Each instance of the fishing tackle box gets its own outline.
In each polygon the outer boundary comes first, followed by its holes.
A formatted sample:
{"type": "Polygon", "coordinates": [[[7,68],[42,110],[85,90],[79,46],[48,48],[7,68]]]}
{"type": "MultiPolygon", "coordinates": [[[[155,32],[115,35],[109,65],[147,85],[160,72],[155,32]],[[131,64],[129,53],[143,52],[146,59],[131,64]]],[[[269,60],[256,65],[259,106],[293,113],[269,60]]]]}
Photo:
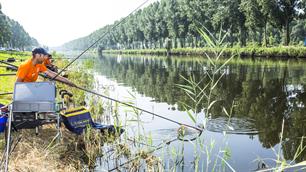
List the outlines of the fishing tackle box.
{"type": "Polygon", "coordinates": [[[90,127],[93,126],[93,122],[89,111],[84,107],[80,107],[74,109],[68,110],[64,113],[62,113],[62,119],[67,129],[72,132],[77,134],[81,134],[86,127],[90,127]]]}

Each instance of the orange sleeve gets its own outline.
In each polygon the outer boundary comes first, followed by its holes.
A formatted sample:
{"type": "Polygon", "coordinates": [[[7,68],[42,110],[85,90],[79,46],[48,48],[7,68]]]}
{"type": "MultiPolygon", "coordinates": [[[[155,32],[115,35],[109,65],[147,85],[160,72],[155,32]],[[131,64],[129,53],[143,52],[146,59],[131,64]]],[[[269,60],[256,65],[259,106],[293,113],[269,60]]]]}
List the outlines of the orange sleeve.
{"type": "Polygon", "coordinates": [[[27,66],[25,65],[20,65],[19,67],[16,75],[18,79],[19,78],[24,79],[26,77],[28,70],[27,71],[27,66]]]}
{"type": "Polygon", "coordinates": [[[41,64],[39,66],[39,72],[43,72],[47,71],[47,69],[45,65],[41,64]]]}

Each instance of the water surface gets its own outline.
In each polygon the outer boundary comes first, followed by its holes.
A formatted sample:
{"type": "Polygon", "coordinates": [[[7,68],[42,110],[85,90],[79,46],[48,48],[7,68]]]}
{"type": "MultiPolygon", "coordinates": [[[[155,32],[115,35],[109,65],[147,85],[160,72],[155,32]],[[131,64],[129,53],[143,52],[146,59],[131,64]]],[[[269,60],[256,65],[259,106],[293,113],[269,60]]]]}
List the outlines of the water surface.
{"type": "MultiPolygon", "coordinates": [[[[201,141],[206,145],[214,144],[209,153],[194,147],[194,143],[177,141],[170,144],[168,149],[174,149],[178,152],[183,152],[182,160],[175,165],[176,160],[166,151],[156,151],[155,154],[163,158],[164,168],[177,167],[176,171],[194,171],[195,152],[200,155],[200,169],[211,171],[215,160],[221,161],[221,157],[225,157],[219,150],[227,150],[228,157],[227,161],[236,171],[252,171],[258,168],[259,159],[265,159],[267,166],[274,166],[273,161],[268,159],[277,159],[276,154],[280,154],[289,162],[293,159],[302,137],[306,132],[306,113],[305,108],[306,98],[305,87],[306,81],[305,62],[278,62],[259,61],[253,62],[249,60],[244,61],[234,60],[230,64],[224,67],[217,75],[218,76],[225,72],[219,83],[213,90],[213,99],[218,100],[211,110],[211,114],[206,115],[207,123],[206,129],[201,136],[201,141]],[[234,105],[233,112],[230,118],[222,111],[223,107],[228,110],[234,105]],[[284,122],[283,139],[281,143],[279,136],[282,130],[283,118],[284,122]],[[208,153],[211,161],[207,166],[207,157],[208,153]]],[[[178,88],[177,84],[188,84],[182,77],[187,78],[192,75],[199,81],[203,78],[203,87],[206,82],[205,73],[210,67],[205,59],[185,57],[123,57],[115,55],[95,58],[93,70],[98,81],[96,89],[101,92],[107,87],[109,91],[109,96],[124,101],[131,101],[137,106],[183,123],[195,125],[186,113],[183,104],[194,104],[182,89],[178,88]]],[[[141,114],[142,131],[153,138],[153,143],[157,145],[166,140],[176,137],[178,125],[147,114],[141,114]]],[[[202,123],[204,115],[203,110],[207,105],[204,100],[198,107],[198,122],[202,123]]],[[[295,160],[298,162],[306,160],[306,150],[295,160]]],[[[139,126],[133,122],[129,122],[133,131],[137,132],[139,126]]],[[[120,111],[128,115],[122,115],[121,119],[135,119],[123,110],[120,111]]],[[[100,169],[111,168],[108,164],[101,164],[100,169]]],[[[215,169],[223,170],[221,162],[215,169]]],[[[230,169],[225,167],[224,172],[230,169]]]]}

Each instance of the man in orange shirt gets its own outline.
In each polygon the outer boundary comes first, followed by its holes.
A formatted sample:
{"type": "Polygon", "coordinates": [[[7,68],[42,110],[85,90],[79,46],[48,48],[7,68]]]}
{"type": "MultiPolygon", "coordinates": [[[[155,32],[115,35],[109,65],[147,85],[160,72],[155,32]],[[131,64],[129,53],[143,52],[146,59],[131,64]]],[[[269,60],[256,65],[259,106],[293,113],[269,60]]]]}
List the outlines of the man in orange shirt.
{"type": "MultiPolygon", "coordinates": [[[[47,57],[48,59],[48,55],[49,55],[45,49],[41,48],[34,48],[32,51],[32,57],[33,58],[29,59],[20,65],[17,72],[17,81],[15,82],[34,82],[37,80],[39,72],[40,73],[44,73],[51,78],[54,78],[52,77],[56,76],[56,73],[46,68],[46,66],[42,64],[47,57]]],[[[56,79],[57,80],[67,84],[71,86],[75,86],[76,85],[64,77],[58,76],[57,75],[56,79]]]]}

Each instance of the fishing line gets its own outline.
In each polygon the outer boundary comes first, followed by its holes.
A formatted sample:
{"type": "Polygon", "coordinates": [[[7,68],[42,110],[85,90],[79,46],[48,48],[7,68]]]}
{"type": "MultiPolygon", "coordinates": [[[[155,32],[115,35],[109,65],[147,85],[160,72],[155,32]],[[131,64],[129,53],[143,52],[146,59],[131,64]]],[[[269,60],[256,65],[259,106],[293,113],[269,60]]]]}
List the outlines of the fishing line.
{"type": "Polygon", "coordinates": [[[52,78],[50,79],[53,80],[58,76],[67,68],[78,59],[86,52],[91,48],[97,43],[105,37],[109,32],[113,30],[119,25],[122,23],[131,15],[136,11],[139,9],[149,1],[151,0],[147,0],[144,2],[134,10],[127,16],[121,20],[121,21],[114,25],[98,39],[87,48],[75,58],[68,64],[56,75],[52,78]]]}
{"type": "Polygon", "coordinates": [[[74,87],[89,93],[105,98],[118,103],[128,106],[147,113],[152,115],[163,119],[177,124],[181,126],[184,126],[195,129],[201,132],[203,131],[203,129],[193,126],[175,121],[169,118],[167,118],[163,116],[157,114],[141,108],[135,106],[118,100],[112,98],[98,93],[78,86],[74,86],[74,87]]]}

